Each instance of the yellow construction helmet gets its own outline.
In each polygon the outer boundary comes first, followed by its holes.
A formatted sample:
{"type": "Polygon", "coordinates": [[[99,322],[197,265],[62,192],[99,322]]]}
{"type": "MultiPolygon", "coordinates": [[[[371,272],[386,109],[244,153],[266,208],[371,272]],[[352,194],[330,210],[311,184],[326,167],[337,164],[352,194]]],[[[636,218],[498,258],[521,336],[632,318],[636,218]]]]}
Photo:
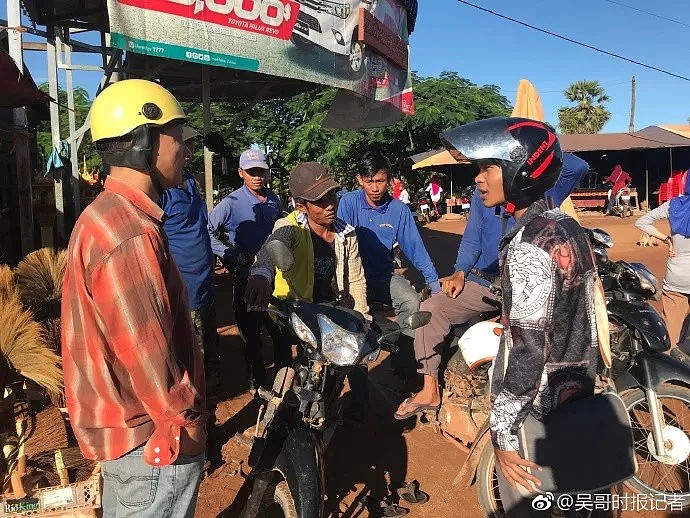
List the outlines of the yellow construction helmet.
{"type": "Polygon", "coordinates": [[[184,112],[175,97],[166,89],[154,82],[140,79],[130,79],[114,83],[103,90],[96,98],[93,103],[90,116],[92,140],[96,142],[105,139],[121,137],[130,133],[136,128],[143,125],[162,126],[174,120],[182,120],[186,119],[184,112]]]}

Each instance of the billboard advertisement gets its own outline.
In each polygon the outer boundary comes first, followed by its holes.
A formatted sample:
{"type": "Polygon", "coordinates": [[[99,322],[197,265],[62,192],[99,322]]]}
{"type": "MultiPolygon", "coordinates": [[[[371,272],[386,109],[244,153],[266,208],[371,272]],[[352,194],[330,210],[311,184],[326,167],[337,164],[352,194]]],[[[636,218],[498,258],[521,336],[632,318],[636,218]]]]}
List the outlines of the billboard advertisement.
{"type": "Polygon", "coordinates": [[[250,71],[322,84],[344,89],[374,101],[384,101],[393,105],[403,113],[413,114],[412,90],[409,80],[407,12],[398,0],[108,0],[112,46],[129,52],[250,71]]]}

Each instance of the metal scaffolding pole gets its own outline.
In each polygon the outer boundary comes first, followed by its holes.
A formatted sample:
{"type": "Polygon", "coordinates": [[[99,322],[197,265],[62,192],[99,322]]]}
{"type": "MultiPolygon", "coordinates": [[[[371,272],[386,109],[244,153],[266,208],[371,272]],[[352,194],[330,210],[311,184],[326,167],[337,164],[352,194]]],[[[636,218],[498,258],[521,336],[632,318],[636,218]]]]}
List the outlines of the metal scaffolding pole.
{"type": "MultiPolygon", "coordinates": [[[[32,178],[30,166],[29,132],[27,116],[25,107],[13,108],[13,120],[14,130],[20,136],[15,140],[14,149],[16,163],[20,234],[21,252],[24,256],[35,249],[32,197],[32,178]]],[[[20,72],[24,73],[22,46],[22,31],[12,28],[21,26],[21,15],[20,0],[7,0],[7,7],[8,25],[10,29],[8,33],[9,53],[15,62],[20,72]]]]}

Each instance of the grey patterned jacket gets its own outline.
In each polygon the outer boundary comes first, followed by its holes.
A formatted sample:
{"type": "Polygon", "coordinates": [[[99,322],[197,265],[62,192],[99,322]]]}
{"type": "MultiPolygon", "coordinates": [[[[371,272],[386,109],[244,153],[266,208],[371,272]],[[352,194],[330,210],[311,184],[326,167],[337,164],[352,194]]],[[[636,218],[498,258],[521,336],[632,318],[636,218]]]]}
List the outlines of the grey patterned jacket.
{"type": "Polygon", "coordinates": [[[534,202],[501,241],[499,256],[503,297],[502,322],[505,330],[495,365],[491,388],[491,433],[494,446],[502,450],[518,451],[518,430],[529,412],[540,419],[568,399],[585,397],[593,394],[599,356],[594,307],[593,287],[595,271],[594,259],[587,235],[574,219],[555,208],[551,199],[534,202]]]}

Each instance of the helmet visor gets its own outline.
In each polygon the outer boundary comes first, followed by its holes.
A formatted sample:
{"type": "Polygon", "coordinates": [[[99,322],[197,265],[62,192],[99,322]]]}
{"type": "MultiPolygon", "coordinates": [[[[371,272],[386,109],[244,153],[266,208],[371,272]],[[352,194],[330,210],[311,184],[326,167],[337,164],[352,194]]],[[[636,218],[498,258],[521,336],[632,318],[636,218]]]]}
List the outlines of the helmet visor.
{"type": "Polygon", "coordinates": [[[460,162],[484,160],[482,159],[509,161],[509,162],[518,161],[525,158],[525,149],[511,134],[509,130],[509,118],[495,117],[466,124],[440,134],[441,141],[455,159],[460,162]]]}

